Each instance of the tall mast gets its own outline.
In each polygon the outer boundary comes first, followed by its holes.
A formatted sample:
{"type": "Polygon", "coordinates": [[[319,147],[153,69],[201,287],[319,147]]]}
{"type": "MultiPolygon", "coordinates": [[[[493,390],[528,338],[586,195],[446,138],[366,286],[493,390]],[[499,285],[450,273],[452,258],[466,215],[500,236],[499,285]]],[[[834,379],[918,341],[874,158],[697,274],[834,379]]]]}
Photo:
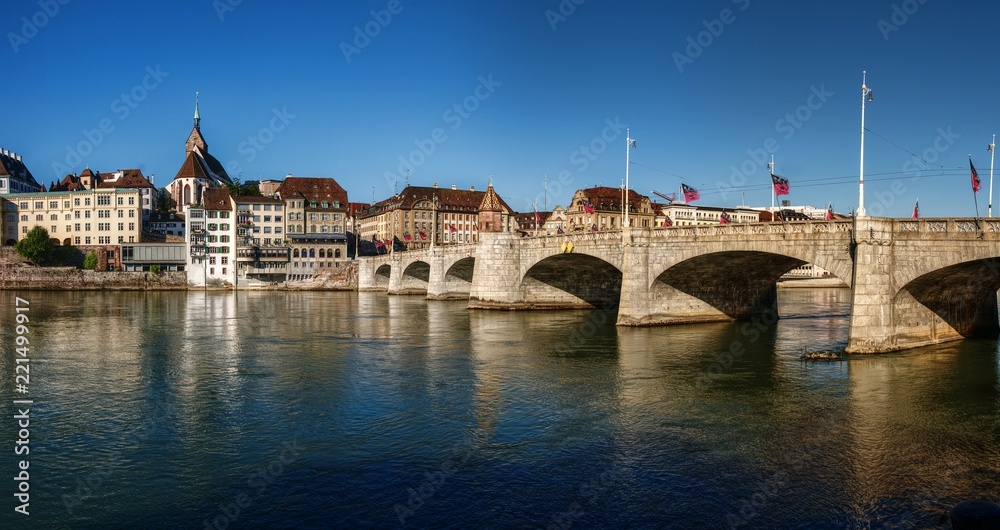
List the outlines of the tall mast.
{"type": "Polygon", "coordinates": [[[995,135],[994,133],[992,142],[989,146],[989,150],[991,154],[990,184],[989,189],[988,213],[988,217],[992,217],[992,198],[993,176],[994,161],[995,151],[995,135]]]}
{"type": "Polygon", "coordinates": [[[865,128],[864,124],[865,118],[865,105],[866,101],[872,101],[872,94],[871,89],[866,86],[866,71],[863,71],[862,97],[861,128],[860,164],[859,177],[859,205],[856,214],[857,217],[864,217],[866,214],[864,206],[864,136],[865,128]]]}
{"type": "Polygon", "coordinates": [[[771,178],[771,206],[772,222],[774,215],[775,211],[776,193],[775,191],[773,177],[770,176],[774,174],[775,171],[774,156],[772,153],[771,157],[771,161],[768,168],[770,174],[768,178],[771,178]]]}

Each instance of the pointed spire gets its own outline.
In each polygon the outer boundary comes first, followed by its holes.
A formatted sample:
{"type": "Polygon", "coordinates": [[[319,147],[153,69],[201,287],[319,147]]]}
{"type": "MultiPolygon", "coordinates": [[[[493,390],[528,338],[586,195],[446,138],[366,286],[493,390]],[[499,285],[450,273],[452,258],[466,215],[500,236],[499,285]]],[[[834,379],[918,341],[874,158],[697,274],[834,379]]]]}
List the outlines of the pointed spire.
{"type": "Polygon", "coordinates": [[[194,126],[196,129],[200,129],[200,123],[199,100],[199,92],[196,91],[196,103],[194,115],[194,126]]]}

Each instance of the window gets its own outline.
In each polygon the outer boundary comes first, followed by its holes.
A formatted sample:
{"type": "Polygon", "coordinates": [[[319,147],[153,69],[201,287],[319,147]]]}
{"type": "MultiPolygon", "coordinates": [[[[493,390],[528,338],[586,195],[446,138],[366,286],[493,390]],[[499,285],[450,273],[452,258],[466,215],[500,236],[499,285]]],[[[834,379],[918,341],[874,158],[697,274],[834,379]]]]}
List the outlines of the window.
{"type": "Polygon", "coordinates": [[[20,220],[23,222],[27,222],[28,220],[28,215],[24,214],[20,216],[20,220]]]}
{"type": "Polygon", "coordinates": [[[50,233],[54,233],[58,230],[55,229],[58,228],[54,225],[51,225],[50,229],[51,227],[50,233]]]}
{"type": "Polygon", "coordinates": [[[122,205],[124,204],[124,198],[122,197],[117,197],[117,205],[121,206],[122,205]]]}
{"type": "Polygon", "coordinates": [[[111,203],[111,197],[107,195],[99,195],[97,198],[97,204],[100,205],[110,205],[111,203]]]}
{"type": "Polygon", "coordinates": [[[43,221],[44,217],[42,214],[36,214],[36,221],[43,221]]]}
{"type": "Polygon", "coordinates": [[[210,256],[209,259],[209,264],[211,265],[215,265],[216,263],[216,257],[214,256],[210,256]]]}
{"type": "Polygon", "coordinates": [[[90,212],[89,210],[84,212],[84,217],[88,219],[91,218],[91,210],[90,212]]]}
{"type": "Polygon", "coordinates": [[[51,214],[50,216],[50,220],[53,221],[57,221],[58,219],[58,214],[51,214]]]}
{"type": "Polygon", "coordinates": [[[86,199],[85,197],[84,204],[86,206],[90,206],[91,204],[91,198],[87,197],[86,199]]]}
{"type": "Polygon", "coordinates": [[[221,259],[221,264],[223,265],[227,265],[228,263],[228,256],[222,256],[221,259]]]}
{"type": "Polygon", "coordinates": [[[128,226],[129,226],[129,231],[134,231],[135,229],[135,223],[131,223],[131,221],[128,226]]]}
{"type": "Polygon", "coordinates": [[[50,201],[49,204],[49,208],[52,209],[57,209],[58,207],[58,201],[50,201]]]}
{"type": "Polygon", "coordinates": [[[91,229],[91,224],[89,223],[85,223],[85,231],[90,231],[91,229]]]}
{"type": "Polygon", "coordinates": [[[135,216],[135,210],[129,210],[129,214],[128,217],[130,218],[134,218],[135,216]]]}
{"type": "Polygon", "coordinates": [[[85,239],[85,243],[86,245],[90,245],[91,243],[91,238],[90,236],[86,236],[85,239]]]}
{"type": "Polygon", "coordinates": [[[22,202],[18,205],[21,210],[25,210],[28,209],[28,203],[26,202],[22,202]]]}
{"type": "Polygon", "coordinates": [[[124,223],[118,223],[117,228],[120,231],[124,229],[124,223]]]}
{"type": "Polygon", "coordinates": [[[124,216],[124,210],[118,210],[117,213],[118,218],[123,218],[124,216]]]}
{"type": "Polygon", "coordinates": [[[43,209],[44,207],[44,202],[42,201],[36,201],[34,204],[35,209],[43,209]]]}
{"type": "Polygon", "coordinates": [[[135,197],[129,197],[128,204],[130,205],[134,205],[135,203],[135,197]]]}

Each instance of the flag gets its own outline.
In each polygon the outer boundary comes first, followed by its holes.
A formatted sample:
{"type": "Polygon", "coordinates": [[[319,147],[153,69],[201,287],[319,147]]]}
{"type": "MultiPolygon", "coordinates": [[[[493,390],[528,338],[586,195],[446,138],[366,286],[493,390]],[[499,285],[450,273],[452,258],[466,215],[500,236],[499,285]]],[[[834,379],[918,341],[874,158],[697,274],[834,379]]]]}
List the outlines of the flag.
{"type": "Polygon", "coordinates": [[[992,152],[994,150],[994,146],[993,144],[989,144],[987,150],[988,152],[992,152]]]}
{"type": "Polygon", "coordinates": [[[912,218],[917,219],[915,218],[919,218],[919,211],[918,200],[916,200],[912,214],[912,218]]]}
{"type": "Polygon", "coordinates": [[[412,241],[412,237],[410,233],[409,232],[405,232],[404,235],[404,239],[407,243],[408,242],[412,241]]]}
{"type": "Polygon", "coordinates": [[[451,224],[449,228],[451,233],[453,233],[457,232],[457,230],[454,224],[451,224]]]}
{"type": "Polygon", "coordinates": [[[592,204],[588,201],[583,201],[582,204],[584,210],[586,214],[590,215],[595,213],[595,211],[592,204]]]}
{"type": "Polygon", "coordinates": [[[382,249],[384,246],[383,242],[381,241],[376,241],[375,243],[376,249],[382,249]]]}
{"type": "Polygon", "coordinates": [[[784,178],[771,173],[772,182],[776,196],[786,195],[789,194],[789,189],[790,189],[788,180],[784,178]]]}
{"type": "Polygon", "coordinates": [[[636,142],[634,139],[630,139],[629,146],[632,148],[636,148],[636,142]]]}
{"type": "Polygon", "coordinates": [[[420,233],[419,231],[419,236],[421,240],[425,240],[427,239],[427,235],[426,233],[421,231],[420,233]]]}
{"type": "Polygon", "coordinates": [[[557,230],[557,234],[563,234],[565,233],[561,226],[557,230]]]}
{"type": "Polygon", "coordinates": [[[720,218],[720,224],[729,224],[731,223],[731,219],[728,213],[724,211],[721,215],[720,218]]]}
{"type": "Polygon", "coordinates": [[[535,212],[535,219],[536,223],[541,223],[542,221],[540,214],[537,212],[535,212]]]}
{"type": "Polygon", "coordinates": [[[596,224],[592,224],[591,231],[594,232],[598,231],[598,228],[596,224]]]}
{"type": "Polygon", "coordinates": [[[827,211],[825,215],[825,220],[833,220],[834,218],[834,213],[832,209],[832,205],[829,205],[827,211]]]}
{"type": "Polygon", "coordinates": [[[663,226],[667,227],[671,227],[673,224],[671,219],[669,216],[665,217],[665,218],[663,226]]]}
{"type": "Polygon", "coordinates": [[[970,168],[971,172],[972,188],[974,193],[979,191],[981,187],[981,183],[970,157],[970,168]]]}
{"type": "Polygon", "coordinates": [[[700,197],[699,191],[685,184],[681,184],[681,190],[684,197],[685,202],[689,203],[698,200],[700,197]]]}

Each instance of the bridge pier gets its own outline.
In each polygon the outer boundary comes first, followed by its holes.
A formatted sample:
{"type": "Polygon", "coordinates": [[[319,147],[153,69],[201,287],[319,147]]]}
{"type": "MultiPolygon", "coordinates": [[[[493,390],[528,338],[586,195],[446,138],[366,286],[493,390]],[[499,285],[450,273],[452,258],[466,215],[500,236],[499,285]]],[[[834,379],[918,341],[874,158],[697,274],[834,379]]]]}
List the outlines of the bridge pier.
{"type": "Polygon", "coordinates": [[[883,353],[972,337],[995,338],[1000,334],[997,304],[997,288],[1000,284],[1000,264],[994,258],[965,261],[921,275],[917,271],[921,268],[915,257],[920,255],[920,261],[955,261],[954,256],[964,251],[958,244],[948,245],[949,233],[926,235],[927,240],[898,238],[895,230],[900,222],[890,219],[865,217],[857,220],[850,328],[847,349],[848,353],[883,353]]]}
{"type": "Polygon", "coordinates": [[[515,234],[502,232],[496,233],[483,232],[479,234],[479,245],[475,262],[469,302],[469,309],[515,309],[523,306],[523,298],[521,292],[520,237],[515,234]]]}

